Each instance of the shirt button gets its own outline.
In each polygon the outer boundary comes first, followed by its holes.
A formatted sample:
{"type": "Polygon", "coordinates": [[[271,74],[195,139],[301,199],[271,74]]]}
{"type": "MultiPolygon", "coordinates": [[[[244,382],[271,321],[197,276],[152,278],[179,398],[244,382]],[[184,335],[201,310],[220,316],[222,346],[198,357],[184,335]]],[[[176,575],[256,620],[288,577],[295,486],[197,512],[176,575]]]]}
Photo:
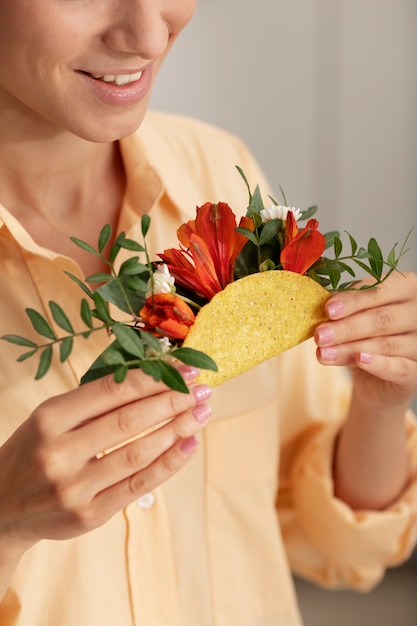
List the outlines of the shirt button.
{"type": "Polygon", "coordinates": [[[149,492],[140,497],[137,501],[138,506],[142,509],[146,510],[150,508],[154,505],[155,501],[155,496],[153,493],[149,492]]]}

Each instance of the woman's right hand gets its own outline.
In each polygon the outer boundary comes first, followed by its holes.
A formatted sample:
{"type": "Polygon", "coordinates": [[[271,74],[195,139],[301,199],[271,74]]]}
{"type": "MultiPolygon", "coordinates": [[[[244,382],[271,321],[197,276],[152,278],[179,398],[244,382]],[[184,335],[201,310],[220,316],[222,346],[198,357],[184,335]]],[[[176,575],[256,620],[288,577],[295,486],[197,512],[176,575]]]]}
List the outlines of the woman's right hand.
{"type": "Polygon", "coordinates": [[[190,394],[177,393],[138,370],[131,370],[123,383],[115,383],[111,375],[43,402],[0,449],[0,555],[20,555],[40,539],[67,539],[87,532],[102,525],[118,511],[142,495],[154,489],[183,467],[192,456],[198,445],[195,435],[207,421],[211,411],[204,401],[210,396],[210,387],[192,383],[198,372],[182,365],[181,371],[190,388],[190,394]]]}

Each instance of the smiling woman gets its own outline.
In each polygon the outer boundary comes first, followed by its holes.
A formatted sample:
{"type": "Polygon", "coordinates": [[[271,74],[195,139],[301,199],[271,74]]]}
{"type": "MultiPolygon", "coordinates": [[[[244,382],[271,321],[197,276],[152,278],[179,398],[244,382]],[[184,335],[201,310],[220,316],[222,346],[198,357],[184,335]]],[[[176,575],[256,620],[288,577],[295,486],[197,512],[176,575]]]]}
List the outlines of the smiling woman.
{"type": "Polygon", "coordinates": [[[46,3],[39,1],[20,0],[12,5],[3,2],[0,8],[0,33],[7,62],[0,69],[0,85],[4,96],[12,97],[27,108],[21,112],[27,123],[35,112],[51,124],[51,129],[58,126],[89,140],[108,141],[132,133],[143,119],[150,93],[150,88],[163,60],[179,33],[192,16],[196,0],[189,0],[173,4],[165,1],[156,3],[95,0],[91,2],[58,2],[46,3]],[[22,15],[26,15],[26,21],[22,24],[22,15]]]}
{"type": "MultiPolygon", "coordinates": [[[[93,309],[85,301],[92,293],[82,280],[90,274],[95,284],[109,267],[134,292],[136,266],[148,267],[163,249],[180,271],[191,254],[204,272],[200,287],[209,289],[230,279],[231,266],[241,248],[243,230],[256,248],[264,246],[259,219],[254,234],[243,219],[239,233],[234,230],[247,204],[247,191],[234,167],[239,164],[252,190],[258,182],[266,197],[270,188],[252,155],[236,136],[194,120],[146,111],[155,78],[175,40],[191,18],[197,0],[0,0],[0,337],[10,333],[33,342],[40,311],[43,332],[59,338],[68,322],[54,303],[59,302],[73,324],[75,350],[51,361],[49,375],[34,381],[35,371],[27,355],[16,362],[16,344],[2,345],[0,357],[0,626],[161,626],[301,626],[290,569],[327,586],[346,585],[366,590],[380,580],[386,567],[408,558],[417,533],[417,427],[408,406],[417,389],[417,276],[394,272],[374,290],[339,291],[326,298],[325,317],[314,321],[314,340],[262,363],[213,390],[200,380],[196,365],[169,363],[188,394],[168,387],[159,371],[154,378],[139,369],[129,370],[121,383],[107,375],[80,385],[84,374],[100,354],[114,355],[114,340],[125,340],[123,308],[111,334],[100,323],[114,308],[93,294],[93,309]],[[152,223],[145,250],[138,245],[150,216],[152,223]],[[182,255],[171,253],[181,223],[182,255]],[[195,221],[195,206],[207,205],[195,221]],[[232,220],[227,207],[240,214],[232,220]]],[[[148,299],[145,287],[132,310],[136,333],[139,312],[154,334],[184,335],[193,319],[168,276],[163,275],[161,292],[148,299]]],[[[287,263],[320,256],[323,248],[314,220],[300,231],[285,211],[289,224],[287,263]]],[[[269,330],[279,339],[286,333],[270,306],[269,330]]],[[[229,359],[246,351],[237,333],[238,347],[233,355],[228,341],[222,347],[229,359]]],[[[243,312],[259,294],[238,301],[243,312]]],[[[205,333],[209,346],[215,337],[205,333]]]]}

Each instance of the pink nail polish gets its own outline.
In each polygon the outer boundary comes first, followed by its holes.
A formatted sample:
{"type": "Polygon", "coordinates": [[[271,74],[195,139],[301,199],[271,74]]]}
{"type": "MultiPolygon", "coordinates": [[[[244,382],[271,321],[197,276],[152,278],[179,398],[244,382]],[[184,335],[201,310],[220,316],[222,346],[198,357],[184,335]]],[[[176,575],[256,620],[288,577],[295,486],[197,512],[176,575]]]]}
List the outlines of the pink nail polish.
{"type": "Polygon", "coordinates": [[[335,348],[331,347],[327,347],[325,348],[321,348],[320,353],[320,357],[322,361],[331,362],[335,361],[337,353],[335,348]]]}
{"type": "Polygon", "coordinates": [[[185,455],[189,455],[190,454],[198,447],[199,443],[198,439],[194,436],[192,436],[188,438],[183,440],[180,445],[182,451],[185,455]]]}
{"type": "Polygon", "coordinates": [[[326,307],[327,313],[330,318],[335,318],[342,314],[344,310],[344,306],[343,302],[339,301],[335,301],[333,302],[329,302],[326,307]]]}
{"type": "Polygon", "coordinates": [[[185,365],[180,365],[178,369],[178,370],[184,379],[189,381],[195,379],[200,373],[200,369],[196,367],[185,365]]]}
{"type": "Polygon", "coordinates": [[[193,392],[195,399],[197,403],[201,403],[208,399],[211,396],[212,392],[211,387],[207,385],[198,385],[193,388],[193,392]]]}
{"type": "Polygon", "coordinates": [[[204,404],[199,404],[194,407],[193,411],[193,415],[195,419],[198,423],[203,424],[207,421],[210,416],[212,411],[210,407],[207,405],[203,403],[204,404]]]}
{"type": "Polygon", "coordinates": [[[360,352],[360,362],[366,364],[368,364],[372,363],[373,358],[371,354],[366,352],[360,352]]]}
{"type": "Polygon", "coordinates": [[[324,346],[332,342],[335,338],[335,332],[330,328],[325,326],[317,329],[317,333],[318,345],[320,346],[324,346]]]}

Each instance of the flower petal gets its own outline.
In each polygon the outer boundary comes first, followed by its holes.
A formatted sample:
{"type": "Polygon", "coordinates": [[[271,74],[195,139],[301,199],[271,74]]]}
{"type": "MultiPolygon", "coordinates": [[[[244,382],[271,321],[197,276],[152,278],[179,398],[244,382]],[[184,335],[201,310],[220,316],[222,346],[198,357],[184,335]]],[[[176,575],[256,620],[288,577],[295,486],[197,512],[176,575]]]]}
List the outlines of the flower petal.
{"type": "Polygon", "coordinates": [[[326,243],[324,235],[317,230],[318,226],[318,222],[314,219],[310,219],[305,228],[299,231],[297,235],[281,250],[280,261],[283,269],[301,274],[305,274],[321,256],[325,248],[326,243]]]}

